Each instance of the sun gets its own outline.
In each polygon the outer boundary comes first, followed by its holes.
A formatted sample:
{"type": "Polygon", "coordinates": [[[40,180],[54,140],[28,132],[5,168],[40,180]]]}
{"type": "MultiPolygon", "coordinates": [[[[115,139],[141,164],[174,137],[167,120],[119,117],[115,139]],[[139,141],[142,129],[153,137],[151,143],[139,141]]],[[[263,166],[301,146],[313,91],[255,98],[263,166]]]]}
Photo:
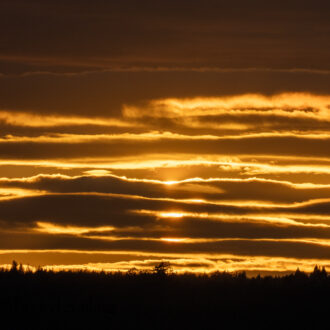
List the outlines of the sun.
{"type": "Polygon", "coordinates": [[[164,181],[163,184],[168,185],[173,185],[178,183],[178,181],[177,181],[171,180],[173,181],[164,181]]]}
{"type": "Polygon", "coordinates": [[[172,242],[176,243],[185,241],[185,239],[183,238],[161,238],[162,241],[171,242],[172,242]]]}
{"type": "Polygon", "coordinates": [[[169,218],[182,218],[184,215],[184,213],[176,212],[162,212],[161,214],[160,212],[160,217],[169,218]]]}

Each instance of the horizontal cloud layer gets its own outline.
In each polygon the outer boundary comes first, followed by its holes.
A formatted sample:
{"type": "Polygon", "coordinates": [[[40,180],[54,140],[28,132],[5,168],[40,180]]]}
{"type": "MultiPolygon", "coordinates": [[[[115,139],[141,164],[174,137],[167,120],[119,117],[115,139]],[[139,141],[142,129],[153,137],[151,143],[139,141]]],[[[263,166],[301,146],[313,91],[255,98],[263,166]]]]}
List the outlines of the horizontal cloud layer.
{"type": "MultiPolygon", "coordinates": [[[[48,168],[48,174],[13,176],[0,178],[0,204],[1,250],[22,249],[79,250],[126,251],[126,253],[187,254],[192,261],[181,263],[181,269],[209,267],[214,270],[216,266],[205,259],[201,265],[195,259],[198,254],[225,254],[265,258],[278,257],[304,259],[327,259],[330,239],[329,218],[330,213],[329,126],[330,121],[329,112],[330,99],[326,96],[293,93],[270,96],[244,94],[230,97],[152,100],[134,105],[124,105],[122,115],[112,113],[110,117],[96,117],[1,111],[2,126],[9,131],[15,128],[17,134],[5,134],[0,140],[0,159],[2,167],[17,173],[21,167],[40,174],[48,168]]],[[[148,262],[132,258],[129,264],[145,267],[148,262]]]]}

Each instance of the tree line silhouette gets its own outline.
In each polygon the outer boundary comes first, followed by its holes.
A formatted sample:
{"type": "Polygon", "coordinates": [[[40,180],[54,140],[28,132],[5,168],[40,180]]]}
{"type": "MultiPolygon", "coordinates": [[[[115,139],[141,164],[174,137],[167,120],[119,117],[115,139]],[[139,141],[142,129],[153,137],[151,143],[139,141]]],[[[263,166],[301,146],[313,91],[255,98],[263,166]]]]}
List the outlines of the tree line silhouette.
{"type": "Polygon", "coordinates": [[[308,274],[297,269],[293,274],[282,276],[263,276],[247,277],[245,272],[230,273],[226,272],[216,272],[208,274],[200,274],[188,273],[178,274],[172,271],[170,263],[164,262],[157,264],[151,271],[140,271],[134,268],[126,272],[58,271],[45,270],[39,267],[35,272],[26,268],[14,261],[10,269],[0,269],[0,308],[2,319],[10,319],[13,326],[7,329],[70,329],[74,328],[89,329],[100,326],[112,329],[138,328],[151,329],[185,328],[214,329],[231,329],[235,328],[254,329],[313,328],[327,319],[329,309],[330,285],[330,277],[325,268],[315,267],[313,272],[308,274]]]}

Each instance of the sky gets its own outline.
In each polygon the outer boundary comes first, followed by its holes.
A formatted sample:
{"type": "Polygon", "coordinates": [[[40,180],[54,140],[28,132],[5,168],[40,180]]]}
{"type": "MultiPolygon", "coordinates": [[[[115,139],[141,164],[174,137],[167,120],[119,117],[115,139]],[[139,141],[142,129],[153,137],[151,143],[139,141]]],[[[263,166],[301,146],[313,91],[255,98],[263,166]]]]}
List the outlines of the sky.
{"type": "Polygon", "coordinates": [[[163,261],[169,261],[176,272],[246,271],[251,274],[291,272],[298,268],[309,272],[316,264],[330,268],[330,1],[244,1],[182,0],[178,1],[32,0],[0,0],[0,265],[10,264],[13,259],[28,265],[50,267],[54,269],[127,270],[134,268],[146,270],[163,261]]]}

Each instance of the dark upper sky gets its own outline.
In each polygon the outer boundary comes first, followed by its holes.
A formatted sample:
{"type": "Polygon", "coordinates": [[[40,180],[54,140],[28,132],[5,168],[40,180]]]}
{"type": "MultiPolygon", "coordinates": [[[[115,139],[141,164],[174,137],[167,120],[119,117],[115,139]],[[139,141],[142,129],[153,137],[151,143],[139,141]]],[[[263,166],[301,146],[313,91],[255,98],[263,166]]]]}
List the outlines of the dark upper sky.
{"type": "Polygon", "coordinates": [[[328,1],[235,1],[134,1],[92,1],[87,0],[31,1],[2,0],[0,17],[2,66],[6,72],[18,72],[38,70],[45,68],[54,71],[78,71],[95,69],[124,68],[197,68],[209,67],[224,68],[253,68],[286,69],[300,68],[322,70],[329,70],[329,16],[330,6],[328,1]]]}

